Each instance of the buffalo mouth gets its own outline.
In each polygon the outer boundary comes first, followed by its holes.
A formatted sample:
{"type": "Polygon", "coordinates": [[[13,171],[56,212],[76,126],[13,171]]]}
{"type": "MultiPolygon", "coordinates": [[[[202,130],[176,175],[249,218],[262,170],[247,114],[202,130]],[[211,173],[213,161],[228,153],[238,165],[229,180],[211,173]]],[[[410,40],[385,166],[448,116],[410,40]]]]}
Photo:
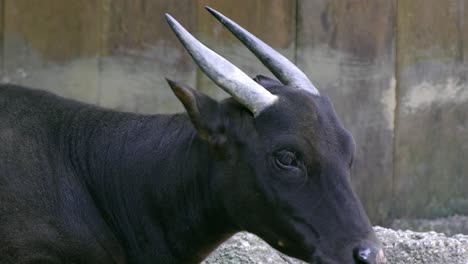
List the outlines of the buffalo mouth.
{"type": "Polygon", "coordinates": [[[375,259],[366,261],[365,262],[355,259],[352,255],[341,258],[332,257],[324,254],[320,252],[316,252],[307,263],[314,264],[367,264],[365,263],[374,264],[387,264],[387,260],[384,253],[383,249],[380,249],[375,256],[375,259]],[[349,259],[347,260],[344,259],[349,259]]]}

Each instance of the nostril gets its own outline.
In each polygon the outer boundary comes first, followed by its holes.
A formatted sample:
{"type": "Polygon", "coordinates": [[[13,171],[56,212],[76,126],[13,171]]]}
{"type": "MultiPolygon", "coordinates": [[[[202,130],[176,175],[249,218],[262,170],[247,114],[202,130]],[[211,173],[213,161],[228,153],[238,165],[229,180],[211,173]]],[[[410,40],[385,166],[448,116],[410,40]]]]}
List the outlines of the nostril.
{"type": "Polygon", "coordinates": [[[356,263],[366,264],[370,264],[376,262],[372,260],[375,255],[374,253],[373,255],[372,249],[367,247],[358,247],[353,252],[355,260],[358,262],[356,263]]]}

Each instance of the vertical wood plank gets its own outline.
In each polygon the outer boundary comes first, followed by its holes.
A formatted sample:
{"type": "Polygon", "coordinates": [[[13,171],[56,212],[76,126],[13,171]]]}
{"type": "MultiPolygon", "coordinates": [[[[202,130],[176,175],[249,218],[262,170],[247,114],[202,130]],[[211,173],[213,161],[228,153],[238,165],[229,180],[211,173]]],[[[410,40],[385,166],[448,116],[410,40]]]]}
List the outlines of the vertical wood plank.
{"type": "Polygon", "coordinates": [[[164,18],[164,13],[170,13],[189,30],[193,30],[195,23],[195,9],[194,2],[189,0],[177,1],[171,1],[159,0],[155,1],[141,0],[106,0],[104,4],[105,16],[103,23],[103,43],[101,65],[101,91],[99,103],[104,106],[145,113],[168,112],[176,112],[182,110],[182,106],[177,100],[166,83],[165,76],[195,87],[195,75],[196,69],[189,56],[178,42],[164,18]]]}
{"type": "Polygon", "coordinates": [[[53,91],[62,95],[72,97],[89,102],[96,102],[98,78],[97,57],[99,50],[99,9],[98,0],[69,1],[55,0],[32,1],[26,0],[4,0],[5,15],[4,36],[4,53],[5,79],[14,83],[22,84],[53,91]]]}
{"type": "Polygon", "coordinates": [[[430,0],[400,0],[398,7],[398,50],[397,57],[398,81],[400,89],[397,100],[401,103],[397,113],[398,125],[396,129],[396,154],[395,216],[404,218],[444,216],[454,214],[468,214],[468,165],[466,156],[468,152],[468,64],[467,56],[468,26],[466,21],[468,0],[450,0],[446,1],[430,0]]]}
{"type": "Polygon", "coordinates": [[[4,4],[5,6],[4,0],[0,0],[0,81],[2,81],[2,82],[6,80],[4,72],[3,63],[4,65],[4,4]]]}
{"type": "Polygon", "coordinates": [[[465,0],[460,0],[460,5],[461,5],[459,17],[460,17],[459,25],[459,30],[461,38],[462,45],[462,53],[463,63],[468,63],[468,32],[467,34],[468,28],[468,2],[465,0]]]}
{"type": "Polygon", "coordinates": [[[352,182],[373,223],[383,223],[389,216],[392,199],[393,169],[393,138],[395,99],[394,48],[396,0],[384,1],[365,0],[361,1],[345,0],[319,0],[315,1],[298,1],[297,63],[316,85],[323,95],[330,96],[341,119],[354,136],[357,146],[352,172],[352,182]]]}
{"type": "MultiPolygon", "coordinates": [[[[258,60],[250,51],[246,48],[226,29],[210,14],[205,10],[204,6],[209,6],[217,10],[235,21],[240,25],[258,37],[290,59],[294,60],[295,36],[295,1],[285,0],[263,0],[251,1],[247,0],[231,1],[201,0],[197,0],[198,34],[198,38],[207,46],[236,65],[248,75],[253,77],[258,74],[273,76],[258,60]]],[[[201,72],[198,72],[198,89],[216,98],[223,98],[228,95],[218,87],[201,72]]]]}

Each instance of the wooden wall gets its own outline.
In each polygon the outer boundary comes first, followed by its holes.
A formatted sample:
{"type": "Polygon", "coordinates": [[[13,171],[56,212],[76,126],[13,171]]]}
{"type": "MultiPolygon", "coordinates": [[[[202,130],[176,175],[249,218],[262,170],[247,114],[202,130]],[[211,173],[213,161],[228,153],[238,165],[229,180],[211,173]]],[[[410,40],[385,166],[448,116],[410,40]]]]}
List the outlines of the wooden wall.
{"type": "Polygon", "coordinates": [[[353,170],[353,183],[374,222],[384,224],[388,219],[406,217],[429,217],[468,213],[468,0],[236,0],[176,0],[0,0],[0,46],[0,70],[3,81],[27,85],[49,90],[67,97],[118,109],[146,113],[169,113],[181,111],[182,107],[165,83],[165,76],[184,82],[216,98],[223,98],[227,95],[211,83],[195,66],[164,21],[164,13],[170,13],[203,42],[239,66],[250,75],[261,74],[271,75],[247,50],[204,10],[204,5],[209,5],[235,20],[295,62],[306,72],[320,90],[331,97],[340,117],[353,134],[358,145],[356,161],[353,170]]]}

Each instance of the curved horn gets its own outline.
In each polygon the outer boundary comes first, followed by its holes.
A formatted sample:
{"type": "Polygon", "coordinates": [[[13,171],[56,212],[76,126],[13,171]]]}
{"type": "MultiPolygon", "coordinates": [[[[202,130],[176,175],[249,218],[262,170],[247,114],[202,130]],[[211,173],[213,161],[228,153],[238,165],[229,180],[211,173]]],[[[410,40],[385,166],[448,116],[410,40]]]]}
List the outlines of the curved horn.
{"type": "Polygon", "coordinates": [[[238,68],[219,55],[214,52],[202,44],[189,33],[170,15],[166,14],[166,19],[173,30],[185,48],[190,54],[199,67],[203,70],[205,74],[219,86],[247,108],[256,116],[263,110],[274,103],[279,98],[272,94],[262,86],[258,84],[238,68]]]}
{"type": "Polygon", "coordinates": [[[290,85],[294,87],[307,90],[315,94],[319,95],[319,92],[303,72],[290,61],[282,55],[246,30],[234,22],[217,11],[209,7],[204,7],[227,28],[264,64],[283,84],[290,85]]]}

